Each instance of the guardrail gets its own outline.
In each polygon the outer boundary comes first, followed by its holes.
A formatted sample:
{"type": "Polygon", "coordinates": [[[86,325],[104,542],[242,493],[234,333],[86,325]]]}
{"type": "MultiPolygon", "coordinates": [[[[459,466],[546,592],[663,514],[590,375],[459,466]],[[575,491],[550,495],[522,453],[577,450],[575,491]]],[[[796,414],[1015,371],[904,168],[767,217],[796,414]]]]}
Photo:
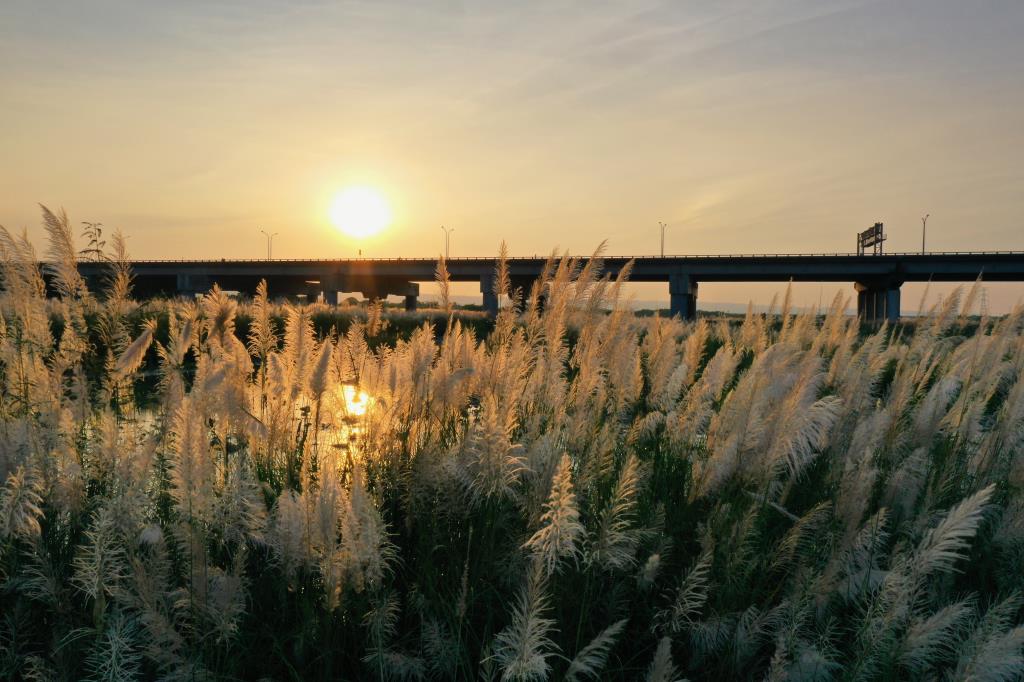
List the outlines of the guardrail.
{"type": "MultiPolygon", "coordinates": [[[[881,254],[833,253],[742,254],[705,254],[683,255],[601,256],[601,260],[642,260],[663,261],[705,259],[712,260],[749,258],[762,259],[842,257],[864,259],[875,259],[895,257],[904,258],[922,258],[950,256],[965,256],[1024,255],[1024,251],[936,251],[924,253],[916,252],[894,252],[881,254]]],[[[201,264],[224,263],[258,263],[277,264],[302,263],[365,262],[369,263],[388,262],[436,263],[439,259],[418,257],[385,257],[379,258],[336,258],[242,259],[147,259],[130,261],[133,265],[154,264],[201,264]]],[[[481,257],[459,257],[446,259],[448,263],[497,261],[497,256],[481,257]]],[[[549,256],[509,256],[508,261],[545,261],[549,256]]],[[[106,261],[82,261],[80,265],[100,264],[106,261]]],[[[592,256],[570,256],[574,258],[586,260],[592,256]]]]}

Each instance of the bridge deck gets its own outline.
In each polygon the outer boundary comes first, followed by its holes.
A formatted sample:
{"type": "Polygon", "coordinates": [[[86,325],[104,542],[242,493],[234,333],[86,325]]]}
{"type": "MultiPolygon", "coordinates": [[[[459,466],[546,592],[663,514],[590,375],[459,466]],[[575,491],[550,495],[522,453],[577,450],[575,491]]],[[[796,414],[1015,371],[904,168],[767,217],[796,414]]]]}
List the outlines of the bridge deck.
{"type": "MultiPolygon", "coordinates": [[[[900,284],[910,281],[972,281],[980,276],[987,281],[1024,281],[1024,252],[1018,251],[951,252],[860,254],[844,253],[818,254],[733,254],[654,256],[602,256],[604,270],[614,276],[632,261],[631,282],[668,282],[673,311],[692,317],[699,282],[771,282],[788,281],[857,282],[861,312],[871,317],[898,315],[900,284]]],[[[409,306],[415,306],[418,283],[434,280],[437,258],[363,258],[355,259],[197,260],[138,260],[132,264],[138,293],[144,295],[204,292],[216,282],[224,289],[253,292],[260,279],[266,279],[272,293],[289,294],[323,291],[329,300],[336,300],[338,291],[358,291],[369,297],[404,295],[409,306]]],[[[449,258],[447,268],[453,281],[479,281],[486,308],[493,309],[497,306],[492,283],[496,261],[495,257],[449,258]]],[[[509,272],[520,287],[539,277],[547,260],[546,256],[509,258],[509,272]]],[[[82,263],[79,268],[89,281],[97,282],[107,267],[101,263],[82,263]]]]}

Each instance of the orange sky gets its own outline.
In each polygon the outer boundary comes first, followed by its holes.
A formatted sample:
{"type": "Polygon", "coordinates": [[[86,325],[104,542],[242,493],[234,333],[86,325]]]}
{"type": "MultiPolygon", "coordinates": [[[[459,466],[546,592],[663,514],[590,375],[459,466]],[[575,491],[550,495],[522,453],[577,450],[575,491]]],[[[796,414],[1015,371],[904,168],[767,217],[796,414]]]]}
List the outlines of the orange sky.
{"type": "MultiPolygon", "coordinates": [[[[930,249],[1024,249],[1024,153],[1024,3],[946,0],[874,2],[541,2],[464,4],[455,2],[122,2],[59,3],[6,0],[0,11],[0,224],[38,234],[37,202],[65,207],[73,218],[122,227],[136,257],[259,257],[266,252],[260,229],[278,232],[274,256],[434,255],[443,247],[440,224],[453,226],[452,255],[494,254],[503,238],[517,255],[545,253],[555,246],[588,253],[603,238],[615,254],[656,254],[659,219],[669,223],[667,252],[680,253],[849,251],[856,231],[884,220],[891,250],[920,249],[920,216],[928,212],[930,249]],[[343,235],[326,219],[331,197],[349,184],[374,185],[390,198],[396,221],[379,236],[359,242],[343,235]]],[[[735,284],[702,287],[702,300],[766,302],[778,287],[735,284]]],[[[1024,295],[1024,284],[991,287],[993,309],[1004,309],[1024,295]]],[[[817,302],[821,286],[799,287],[804,303],[817,302]]],[[[637,287],[639,298],[665,297],[660,287],[637,287]]],[[[916,288],[907,285],[904,307],[917,308],[916,288]]]]}

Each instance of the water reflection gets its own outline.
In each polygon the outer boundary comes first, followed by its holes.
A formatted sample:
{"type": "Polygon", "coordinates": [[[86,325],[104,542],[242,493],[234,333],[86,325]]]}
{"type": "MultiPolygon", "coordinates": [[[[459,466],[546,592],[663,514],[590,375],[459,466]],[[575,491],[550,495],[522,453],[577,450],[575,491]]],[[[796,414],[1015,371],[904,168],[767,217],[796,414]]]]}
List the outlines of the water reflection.
{"type": "Polygon", "coordinates": [[[342,386],[342,394],[346,411],[349,416],[361,416],[365,415],[369,406],[371,398],[366,392],[359,389],[354,385],[346,384],[342,386]]]}

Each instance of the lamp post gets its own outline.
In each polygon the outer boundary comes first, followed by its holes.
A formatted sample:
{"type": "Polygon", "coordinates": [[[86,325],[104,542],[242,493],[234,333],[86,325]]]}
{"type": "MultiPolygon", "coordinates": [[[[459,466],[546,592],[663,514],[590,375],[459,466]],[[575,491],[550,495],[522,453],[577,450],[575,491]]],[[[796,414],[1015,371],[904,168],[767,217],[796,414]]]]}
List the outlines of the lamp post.
{"type": "Polygon", "coordinates": [[[267,240],[267,259],[270,260],[272,259],[272,245],[273,237],[278,235],[279,233],[275,232],[273,233],[269,233],[261,229],[260,231],[266,236],[267,240]]]}
{"type": "Polygon", "coordinates": [[[455,228],[447,228],[442,225],[441,228],[445,235],[445,259],[448,260],[449,258],[450,234],[454,231],[455,228]]]}
{"type": "Polygon", "coordinates": [[[922,247],[921,252],[923,256],[925,253],[926,226],[927,220],[930,215],[931,214],[927,214],[921,219],[922,223],[922,247]]]}
{"type": "Polygon", "coordinates": [[[665,231],[667,227],[666,223],[659,221],[659,224],[661,232],[661,257],[664,257],[665,253],[664,248],[665,250],[665,231]]]}

